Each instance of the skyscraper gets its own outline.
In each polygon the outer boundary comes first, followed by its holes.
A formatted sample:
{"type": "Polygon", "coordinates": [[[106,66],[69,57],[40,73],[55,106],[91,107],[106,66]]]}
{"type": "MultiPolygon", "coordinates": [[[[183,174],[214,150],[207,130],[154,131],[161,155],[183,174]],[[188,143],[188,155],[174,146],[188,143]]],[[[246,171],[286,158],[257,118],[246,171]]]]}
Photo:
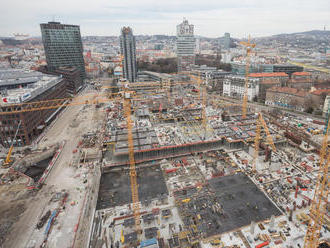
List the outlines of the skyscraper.
{"type": "Polygon", "coordinates": [[[176,43],[177,47],[178,67],[178,72],[183,71],[187,71],[191,70],[191,66],[194,65],[195,61],[195,44],[194,29],[194,25],[188,23],[188,22],[189,21],[184,18],[182,23],[178,25],[177,26],[177,39],[176,43]]]}
{"type": "Polygon", "coordinates": [[[230,37],[230,33],[225,33],[224,36],[224,48],[228,50],[229,49],[230,49],[231,38],[230,37]]]}
{"type": "Polygon", "coordinates": [[[132,29],[129,27],[123,27],[121,30],[120,43],[121,53],[123,57],[123,63],[124,77],[130,82],[135,82],[137,77],[137,73],[136,54],[136,45],[135,38],[133,35],[132,29]]]}
{"type": "Polygon", "coordinates": [[[86,77],[84,60],[83,55],[83,48],[80,31],[80,27],[76,25],[72,25],[62,24],[59,22],[47,22],[49,23],[40,24],[41,29],[42,37],[47,63],[48,69],[52,71],[64,66],[76,67],[79,69],[81,77],[84,79],[86,77]]]}

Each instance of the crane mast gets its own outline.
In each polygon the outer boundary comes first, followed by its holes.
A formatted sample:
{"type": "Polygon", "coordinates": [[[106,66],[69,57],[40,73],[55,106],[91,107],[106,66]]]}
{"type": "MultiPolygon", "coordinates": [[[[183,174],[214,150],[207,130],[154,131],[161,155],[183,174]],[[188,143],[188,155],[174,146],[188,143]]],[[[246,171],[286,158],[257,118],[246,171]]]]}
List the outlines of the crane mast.
{"type": "Polygon", "coordinates": [[[205,137],[204,137],[206,140],[206,131],[207,125],[206,110],[206,95],[207,95],[206,91],[206,87],[204,85],[203,89],[202,108],[202,120],[203,128],[205,133],[205,137]]]}
{"type": "Polygon", "coordinates": [[[126,119],[127,124],[128,140],[129,162],[129,169],[132,199],[133,215],[134,213],[135,223],[135,227],[138,232],[141,230],[140,223],[140,207],[138,191],[137,175],[134,154],[134,148],[133,137],[132,128],[131,109],[131,105],[130,92],[125,92],[124,97],[124,108],[126,119]]]}
{"type": "Polygon", "coordinates": [[[246,59],[245,78],[245,83],[243,99],[242,110],[242,118],[245,119],[247,114],[247,110],[248,94],[248,87],[249,75],[250,59],[250,55],[252,51],[252,49],[257,45],[250,42],[250,37],[249,35],[248,42],[240,42],[240,44],[244,45],[246,48],[246,59]]]}
{"type": "Polygon", "coordinates": [[[324,218],[324,215],[326,215],[326,206],[328,201],[329,185],[328,171],[329,167],[330,159],[330,153],[329,155],[327,149],[329,126],[330,122],[328,122],[326,132],[323,139],[322,146],[320,153],[320,162],[319,173],[317,179],[313,200],[310,209],[310,218],[304,242],[304,248],[315,248],[319,245],[320,234],[324,218]]]}
{"type": "Polygon", "coordinates": [[[259,150],[260,141],[261,137],[261,128],[263,127],[266,133],[266,137],[267,143],[268,144],[271,146],[273,151],[276,152],[276,148],[269,130],[265,121],[261,113],[258,113],[258,116],[256,124],[256,134],[254,142],[254,146],[255,150],[254,149],[253,166],[253,171],[257,170],[256,169],[256,164],[258,156],[259,150]]]}

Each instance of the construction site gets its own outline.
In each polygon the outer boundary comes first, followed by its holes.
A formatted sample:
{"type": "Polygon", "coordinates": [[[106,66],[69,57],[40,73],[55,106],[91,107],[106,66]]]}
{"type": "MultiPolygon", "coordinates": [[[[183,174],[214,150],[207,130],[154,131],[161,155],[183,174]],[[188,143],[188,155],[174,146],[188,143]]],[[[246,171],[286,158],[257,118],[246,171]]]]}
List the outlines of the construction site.
{"type": "Polygon", "coordinates": [[[90,85],[70,101],[64,99],[24,104],[14,111],[38,111],[58,106],[59,102],[67,106],[29,148],[14,150],[4,163],[11,164],[1,168],[0,203],[0,247],[139,247],[143,248],[168,247],[173,248],[196,247],[329,247],[330,209],[328,202],[328,167],[330,160],[328,153],[328,123],[317,119],[307,120],[299,115],[249,103],[246,94],[241,101],[228,99],[214,94],[200,77],[191,76],[187,81],[142,82],[128,84],[119,82],[115,87],[110,79],[99,79],[95,85],[90,85]],[[310,129],[323,131],[310,134],[310,129]]]}

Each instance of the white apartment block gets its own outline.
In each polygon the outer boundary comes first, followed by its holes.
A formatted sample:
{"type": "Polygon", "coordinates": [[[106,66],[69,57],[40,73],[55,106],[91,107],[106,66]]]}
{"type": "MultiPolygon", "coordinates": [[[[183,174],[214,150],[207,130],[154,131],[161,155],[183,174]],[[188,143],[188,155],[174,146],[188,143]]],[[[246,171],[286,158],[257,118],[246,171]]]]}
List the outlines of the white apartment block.
{"type": "MultiPolygon", "coordinates": [[[[226,76],[223,83],[223,96],[228,96],[240,99],[243,99],[244,94],[245,90],[245,77],[239,76],[226,76]]],[[[252,101],[256,95],[257,97],[259,93],[259,79],[251,78],[249,78],[247,96],[248,94],[248,101],[252,101]]]]}

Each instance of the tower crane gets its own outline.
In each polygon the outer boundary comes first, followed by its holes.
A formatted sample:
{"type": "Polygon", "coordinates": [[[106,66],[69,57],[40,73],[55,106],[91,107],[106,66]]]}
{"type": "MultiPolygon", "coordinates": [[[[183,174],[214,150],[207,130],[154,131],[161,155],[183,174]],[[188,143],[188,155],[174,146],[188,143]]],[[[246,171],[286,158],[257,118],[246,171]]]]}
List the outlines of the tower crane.
{"type": "Polygon", "coordinates": [[[271,146],[273,151],[276,152],[276,148],[271,135],[267,126],[266,122],[265,122],[261,113],[258,113],[258,116],[256,124],[256,134],[254,142],[254,148],[253,167],[253,171],[257,170],[256,169],[256,164],[258,156],[259,151],[259,147],[261,136],[261,128],[263,127],[266,133],[266,137],[267,143],[268,144],[271,146]]]}
{"type": "Polygon", "coordinates": [[[207,95],[206,90],[206,86],[203,87],[202,104],[202,121],[203,127],[205,134],[204,138],[206,139],[206,130],[207,132],[206,128],[207,126],[206,111],[206,99],[207,95]]]}
{"type": "Polygon", "coordinates": [[[131,116],[131,96],[133,92],[132,91],[128,91],[126,90],[124,94],[124,110],[126,118],[127,125],[128,139],[129,164],[130,165],[129,169],[132,199],[133,215],[134,213],[136,231],[138,232],[141,230],[140,223],[140,206],[138,193],[138,189],[137,176],[135,160],[134,155],[134,150],[133,135],[132,130],[133,128],[131,116]]]}
{"type": "Polygon", "coordinates": [[[320,153],[320,165],[314,195],[309,214],[310,218],[307,230],[304,241],[304,248],[316,248],[319,244],[320,235],[324,217],[326,214],[326,207],[328,202],[329,184],[329,179],[328,172],[330,161],[330,155],[327,148],[329,130],[330,122],[328,122],[326,132],[323,138],[322,147],[320,153]]]}
{"type": "Polygon", "coordinates": [[[199,97],[198,99],[200,102],[201,98],[201,73],[199,70],[198,75],[197,81],[198,87],[198,91],[199,97]]]}
{"type": "Polygon", "coordinates": [[[248,42],[243,41],[239,43],[246,47],[246,60],[245,79],[245,83],[243,100],[242,109],[242,118],[245,119],[246,117],[247,111],[248,93],[248,82],[250,63],[250,55],[252,51],[252,49],[257,45],[250,42],[250,37],[249,35],[248,42]]]}

